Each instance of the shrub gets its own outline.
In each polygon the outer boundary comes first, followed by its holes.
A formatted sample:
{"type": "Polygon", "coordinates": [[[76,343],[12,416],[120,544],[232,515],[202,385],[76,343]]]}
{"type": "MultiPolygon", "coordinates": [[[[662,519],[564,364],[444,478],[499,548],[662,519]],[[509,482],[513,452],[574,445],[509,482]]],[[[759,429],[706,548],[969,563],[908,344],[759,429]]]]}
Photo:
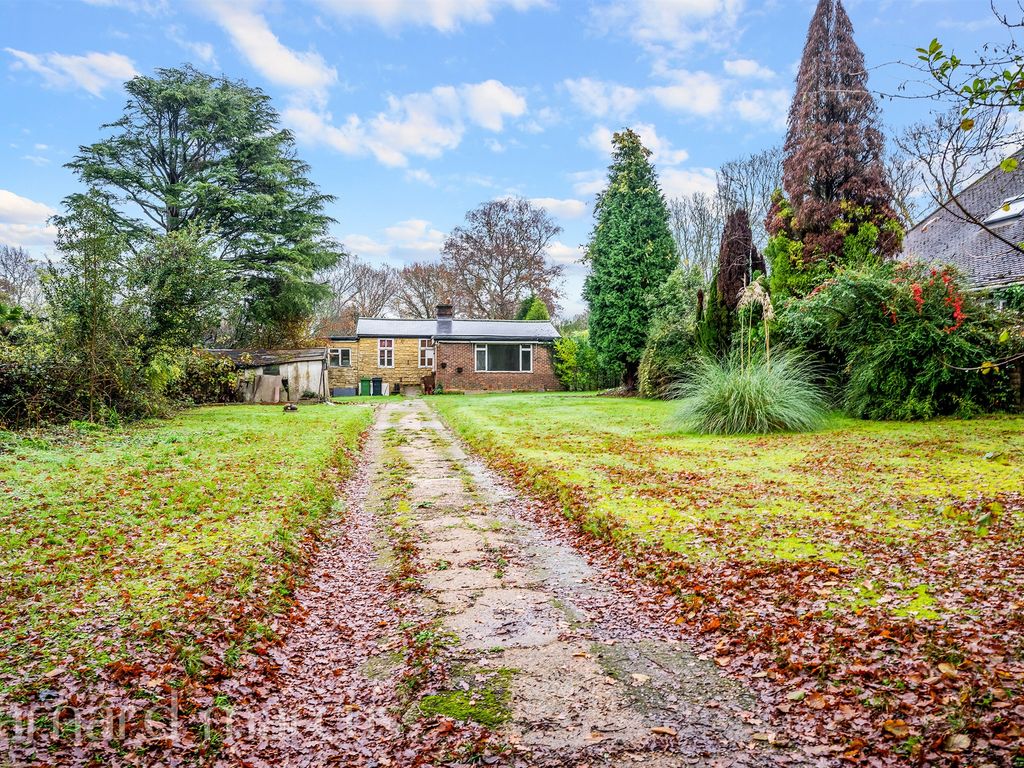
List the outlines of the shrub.
{"type": "Polygon", "coordinates": [[[590,344],[588,333],[584,331],[559,338],[555,341],[553,364],[554,370],[562,385],[569,391],[589,391],[615,386],[621,376],[621,365],[610,364],[602,360],[595,348],[590,344]]]}
{"type": "Polygon", "coordinates": [[[677,415],[678,423],[684,428],[707,434],[758,434],[788,431],[807,431],[819,428],[828,413],[826,401],[814,383],[815,372],[806,360],[787,353],[773,355],[770,361],[761,354],[744,364],[736,355],[722,361],[706,355],[696,359],[692,373],[673,387],[672,394],[681,400],[677,415]]]}
{"type": "Polygon", "coordinates": [[[638,388],[641,395],[647,397],[663,397],[671,384],[680,378],[696,353],[696,321],[698,293],[702,288],[703,279],[699,272],[678,269],[649,297],[648,302],[652,315],[651,329],[641,360],[638,373],[638,388]]]}
{"type": "Polygon", "coordinates": [[[180,354],[181,375],[173,383],[167,393],[169,398],[184,404],[230,403],[239,401],[239,384],[240,376],[233,362],[227,357],[216,355],[202,349],[196,348],[189,350],[182,350],[180,354]]]}
{"type": "Polygon", "coordinates": [[[960,277],[952,270],[905,263],[841,271],[804,299],[787,304],[779,332],[791,346],[796,344],[828,361],[834,384],[842,394],[845,411],[857,417],[877,419],[914,419],[953,414],[967,416],[1009,404],[1008,378],[1005,371],[995,370],[984,376],[976,368],[1007,353],[998,340],[1005,321],[962,290],[960,277]]]}

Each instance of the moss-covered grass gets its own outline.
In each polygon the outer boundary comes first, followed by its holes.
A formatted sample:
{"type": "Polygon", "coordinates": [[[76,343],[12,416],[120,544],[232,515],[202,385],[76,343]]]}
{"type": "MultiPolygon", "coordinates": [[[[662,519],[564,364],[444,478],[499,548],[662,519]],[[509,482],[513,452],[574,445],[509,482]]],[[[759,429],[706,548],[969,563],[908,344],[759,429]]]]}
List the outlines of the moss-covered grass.
{"type": "MultiPolygon", "coordinates": [[[[40,675],[69,660],[80,670],[121,657],[131,644],[178,644],[187,656],[188,638],[231,614],[242,615],[242,604],[275,611],[290,588],[289,576],[305,536],[333,508],[336,481],[349,466],[360,436],[372,419],[371,409],[354,406],[304,406],[294,413],[257,406],[203,408],[121,430],[107,430],[85,425],[60,431],[1,436],[0,447],[0,675],[40,675]]],[[[230,645],[223,661],[230,666],[245,648],[230,645]]],[[[251,628],[257,636],[267,628],[258,623],[251,628]]]]}
{"type": "Polygon", "coordinates": [[[475,722],[493,729],[509,720],[511,716],[510,703],[510,685],[514,673],[512,669],[502,668],[494,671],[478,670],[464,670],[456,673],[456,677],[473,683],[465,690],[457,689],[424,696],[417,704],[420,715],[426,717],[439,715],[463,722],[475,722]]]}
{"type": "Polygon", "coordinates": [[[942,554],[944,547],[968,548],[978,559],[996,558],[1008,539],[1020,543],[1024,520],[1009,511],[1024,488],[1024,417],[999,417],[907,423],[861,421],[834,417],[818,433],[763,436],[700,436],[678,432],[673,426],[673,402],[558,394],[520,394],[455,398],[435,397],[429,401],[462,437],[533,490],[557,501],[594,533],[609,536],[623,547],[655,546],[690,564],[737,559],[764,563],[817,560],[842,571],[850,590],[825,590],[834,603],[883,605],[896,615],[936,617],[944,591],[958,580],[955,568],[936,569],[936,584],[889,568],[883,585],[875,572],[890,553],[942,554]]]}

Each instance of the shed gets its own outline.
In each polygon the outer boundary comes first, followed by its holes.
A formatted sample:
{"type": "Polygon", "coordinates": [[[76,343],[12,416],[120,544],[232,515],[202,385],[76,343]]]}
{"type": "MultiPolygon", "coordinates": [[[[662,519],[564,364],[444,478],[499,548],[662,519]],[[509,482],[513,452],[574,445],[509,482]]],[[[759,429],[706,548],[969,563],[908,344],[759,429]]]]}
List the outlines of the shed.
{"type": "Polygon", "coordinates": [[[296,402],[303,399],[324,400],[327,395],[327,367],[328,353],[325,347],[277,350],[257,349],[212,349],[211,353],[228,357],[242,373],[241,396],[245,402],[256,403],[296,402]]]}

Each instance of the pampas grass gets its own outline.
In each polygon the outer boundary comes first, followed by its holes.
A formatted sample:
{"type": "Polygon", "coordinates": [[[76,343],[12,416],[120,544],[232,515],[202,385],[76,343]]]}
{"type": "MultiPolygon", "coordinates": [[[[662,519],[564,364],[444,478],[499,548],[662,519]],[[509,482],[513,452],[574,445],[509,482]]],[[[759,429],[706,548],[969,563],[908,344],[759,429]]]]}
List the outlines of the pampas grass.
{"type": "Polygon", "coordinates": [[[671,396],[680,400],[676,421],[681,428],[706,434],[760,434],[791,431],[809,431],[819,428],[827,418],[827,402],[815,384],[813,367],[801,358],[785,352],[773,356],[770,363],[761,355],[745,360],[735,357],[722,361],[709,357],[698,357],[690,374],[671,388],[671,396]]]}

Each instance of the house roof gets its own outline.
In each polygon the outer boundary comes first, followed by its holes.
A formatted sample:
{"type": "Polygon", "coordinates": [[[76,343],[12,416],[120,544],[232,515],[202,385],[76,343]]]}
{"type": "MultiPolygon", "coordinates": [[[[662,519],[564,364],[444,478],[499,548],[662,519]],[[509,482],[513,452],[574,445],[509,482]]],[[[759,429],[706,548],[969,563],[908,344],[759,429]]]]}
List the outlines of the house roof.
{"type": "Polygon", "coordinates": [[[316,362],[324,360],[327,354],[326,348],[320,347],[311,348],[280,350],[257,349],[253,350],[241,349],[210,349],[211,353],[230,358],[239,368],[255,368],[270,365],[278,365],[296,362],[316,362]]]}
{"type": "Polygon", "coordinates": [[[487,340],[504,341],[552,341],[560,336],[550,321],[480,320],[465,319],[445,320],[423,320],[376,318],[360,318],[357,325],[357,335],[361,337],[408,337],[431,338],[440,341],[448,340],[453,341],[487,340]]]}
{"type": "MultiPolygon", "coordinates": [[[[905,234],[903,256],[912,259],[952,265],[961,271],[974,287],[995,287],[1024,282],[1024,254],[965,218],[955,203],[950,201],[931,212],[905,234]]],[[[1024,194],[1024,165],[1021,170],[1006,172],[999,167],[992,169],[958,195],[956,201],[980,221],[1002,209],[1004,201],[1024,194]]],[[[992,230],[1013,243],[1024,242],[1024,216],[1007,214],[1005,219],[988,225],[992,230]]],[[[1017,156],[1024,155],[1024,149],[1017,156]]]]}

